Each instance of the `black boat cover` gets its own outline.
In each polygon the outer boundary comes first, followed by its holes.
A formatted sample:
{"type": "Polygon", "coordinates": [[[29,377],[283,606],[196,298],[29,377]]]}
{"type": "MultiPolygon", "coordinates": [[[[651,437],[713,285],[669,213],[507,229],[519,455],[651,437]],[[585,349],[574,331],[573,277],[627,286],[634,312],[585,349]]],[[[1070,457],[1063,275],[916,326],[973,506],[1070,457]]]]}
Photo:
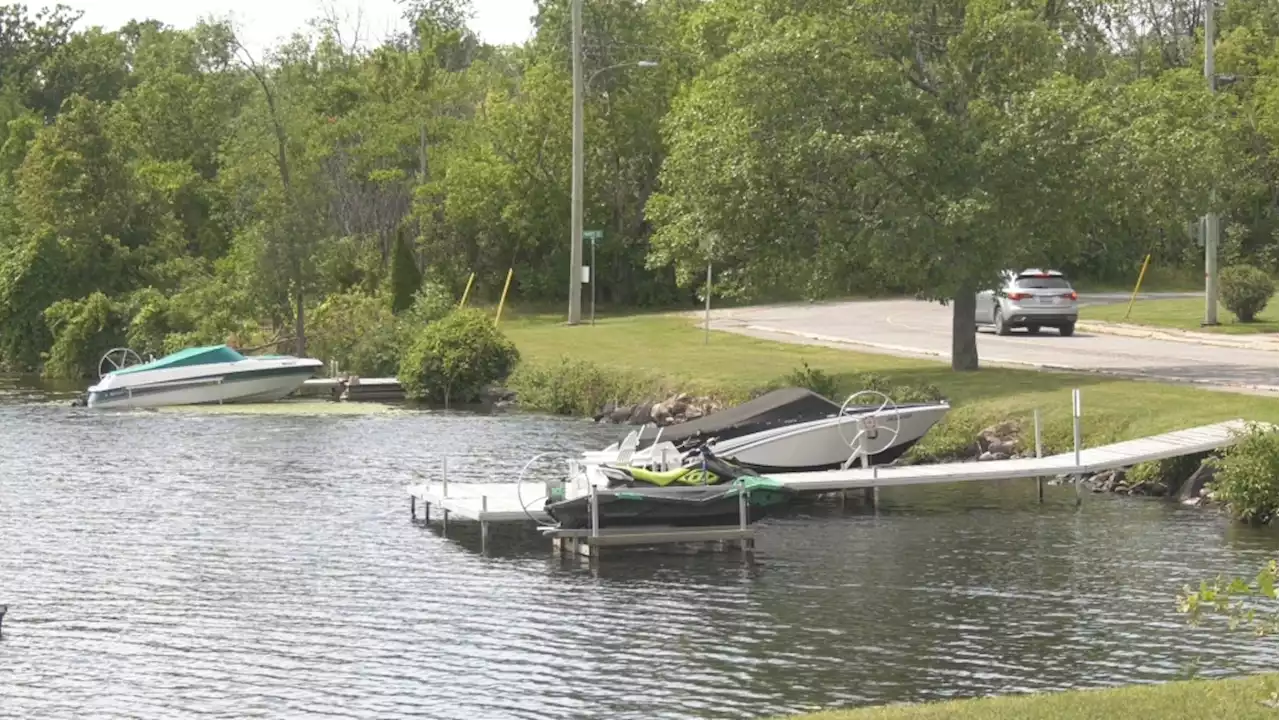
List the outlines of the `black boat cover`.
{"type": "MultiPolygon", "coordinates": [[[[705,439],[716,438],[722,440],[739,437],[773,427],[831,417],[839,413],[841,405],[807,389],[794,387],[775,390],[745,403],[693,420],[665,427],[662,431],[660,441],[679,444],[696,436],[705,439]]],[[[638,448],[649,447],[658,436],[659,427],[644,427],[640,435],[638,448]]]]}

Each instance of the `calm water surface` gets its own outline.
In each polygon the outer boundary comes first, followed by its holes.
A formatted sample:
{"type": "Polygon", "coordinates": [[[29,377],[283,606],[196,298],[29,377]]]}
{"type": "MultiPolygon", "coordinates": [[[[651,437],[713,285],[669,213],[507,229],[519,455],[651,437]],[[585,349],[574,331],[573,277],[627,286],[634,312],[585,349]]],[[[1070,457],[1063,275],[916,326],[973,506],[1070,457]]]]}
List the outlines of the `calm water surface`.
{"type": "Polygon", "coordinates": [[[448,537],[410,521],[403,487],[449,454],[452,479],[509,479],[535,451],[577,451],[614,439],[617,429],[546,418],[398,412],[371,414],[232,414],[195,411],[94,413],[0,385],[0,603],[10,604],[0,645],[0,716],[19,718],[337,717],[496,720],[507,718],[755,718],[826,707],[1167,680],[1184,676],[1275,669],[1275,644],[1213,628],[1189,630],[1174,610],[1173,597],[1183,585],[1220,572],[1251,573],[1277,549],[1276,533],[1233,530],[1212,513],[1151,501],[1090,495],[1077,511],[1069,490],[1050,488],[1049,502],[1037,507],[1031,482],[885,491],[879,515],[820,508],[762,524],[754,568],[714,555],[624,552],[594,566],[555,558],[537,535],[498,532],[487,557],[479,553],[478,532],[452,525],[448,537]]]}

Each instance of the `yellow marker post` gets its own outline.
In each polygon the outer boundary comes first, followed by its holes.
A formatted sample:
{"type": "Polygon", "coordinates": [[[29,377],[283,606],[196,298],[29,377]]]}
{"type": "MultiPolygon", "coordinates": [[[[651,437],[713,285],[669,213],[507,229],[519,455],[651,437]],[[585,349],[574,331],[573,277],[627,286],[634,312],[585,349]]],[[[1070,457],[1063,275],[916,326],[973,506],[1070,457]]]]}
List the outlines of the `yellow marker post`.
{"type": "Polygon", "coordinates": [[[473,271],[470,275],[460,302],[458,307],[460,308],[465,307],[475,277],[475,273],[473,271]]]}
{"type": "Polygon", "coordinates": [[[1126,320],[1129,318],[1134,302],[1138,293],[1148,265],[1151,255],[1147,254],[1142,265],[1139,276],[1136,283],[1123,319],[1126,320]]]}
{"type": "Polygon", "coordinates": [[[495,326],[499,323],[502,312],[504,306],[510,283],[512,279],[513,269],[509,268],[500,300],[495,317],[495,326]]]}

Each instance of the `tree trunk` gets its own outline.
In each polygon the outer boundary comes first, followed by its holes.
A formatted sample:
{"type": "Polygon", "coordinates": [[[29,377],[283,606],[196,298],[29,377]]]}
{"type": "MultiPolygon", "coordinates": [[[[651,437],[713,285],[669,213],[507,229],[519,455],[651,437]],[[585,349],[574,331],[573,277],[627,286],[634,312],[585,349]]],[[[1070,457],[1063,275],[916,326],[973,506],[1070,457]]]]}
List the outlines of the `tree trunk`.
{"type": "Polygon", "coordinates": [[[301,281],[295,284],[295,299],[296,303],[295,326],[295,353],[297,357],[301,358],[305,357],[306,349],[305,324],[304,311],[304,298],[301,281]]]}
{"type": "Polygon", "coordinates": [[[952,371],[970,371],[979,369],[979,360],[976,342],[976,325],[975,321],[976,301],[976,291],[971,284],[966,283],[960,287],[956,297],[951,302],[953,315],[952,320],[952,371]]]}

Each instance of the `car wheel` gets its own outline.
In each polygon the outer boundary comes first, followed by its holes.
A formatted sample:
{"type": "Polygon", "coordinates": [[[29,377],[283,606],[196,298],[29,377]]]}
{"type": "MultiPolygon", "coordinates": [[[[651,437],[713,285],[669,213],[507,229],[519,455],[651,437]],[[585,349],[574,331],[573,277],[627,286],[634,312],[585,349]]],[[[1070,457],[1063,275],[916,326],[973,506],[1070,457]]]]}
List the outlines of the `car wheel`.
{"type": "Polygon", "coordinates": [[[1010,330],[1007,326],[1000,306],[998,304],[993,308],[992,325],[997,335],[1005,336],[1010,334],[1010,330]]]}
{"type": "Polygon", "coordinates": [[[1029,325],[1026,329],[1028,334],[1038,334],[1041,328],[1037,325],[1029,325]]]}
{"type": "Polygon", "coordinates": [[[1069,323],[1058,327],[1060,335],[1065,337],[1074,335],[1075,323],[1069,323]]]}

